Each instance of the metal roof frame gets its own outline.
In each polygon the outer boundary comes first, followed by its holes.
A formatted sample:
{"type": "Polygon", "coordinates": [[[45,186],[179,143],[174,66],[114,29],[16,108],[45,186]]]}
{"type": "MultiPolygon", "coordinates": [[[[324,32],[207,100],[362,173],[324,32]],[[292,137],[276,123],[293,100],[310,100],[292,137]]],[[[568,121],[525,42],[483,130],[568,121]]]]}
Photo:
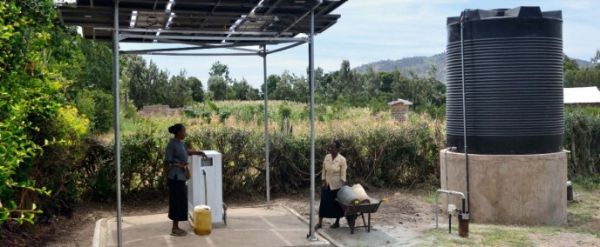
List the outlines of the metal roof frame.
{"type": "MultiPolygon", "coordinates": [[[[263,79],[266,86],[267,80],[267,56],[308,43],[310,107],[310,212],[307,239],[313,241],[317,240],[315,233],[315,155],[314,96],[315,91],[314,50],[314,36],[335,24],[339,16],[330,13],[348,0],[77,0],[74,6],[62,0],[57,3],[60,19],[63,24],[81,26],[84,38],[103,41],[113,41],[113,77],[115,160],[117,189],[117,244],[122,247],[121,176],[121,151],[119,85],[119,53],[130,54],[174,56],[258,56],[263,58],[263,79]],[[186,47],[160,48],[119,51],[119,42],[178,44],[186,47]],[[236,51],[211,53],[203,52],[186,52],[208,49],[226,49],[236,51]],[[266,49],[268,45],[282,45],[271,50],[266,49]],[[250,47],[259,45],[260,49],[254,49],[250,47]]],[[[270,203],[270,176],[268,114],[268,88],[265,87],[264,95],[266,196],[268,206],[270,203]]]]}
{"type": "MultiPolygon", "coordinates": [[[[314,29],[317,34],[324,31],[336,23],[340,16],[330,13],[347,0],[119,0],[119,28],[122,35],[120,42],[158,42],[162,40],[152,37],[167,34],[171,37],[170,41],[182,41],[177,38],[183,38],[187,40],[204,40],[213,43],[253,43],[258,40],[270,45],[289,41],[301,33],[307,33],[311,24],[307,18],[310,13],[315,13],[314,29]]],[[[115,25],[112,19],[114,15],[114,0],[77,0],[75,5],[62,0],[57,4],[60,18],[63,23],[78,25],[83,27],[83,36],[89,39],[111,41],[115,25]]]]}

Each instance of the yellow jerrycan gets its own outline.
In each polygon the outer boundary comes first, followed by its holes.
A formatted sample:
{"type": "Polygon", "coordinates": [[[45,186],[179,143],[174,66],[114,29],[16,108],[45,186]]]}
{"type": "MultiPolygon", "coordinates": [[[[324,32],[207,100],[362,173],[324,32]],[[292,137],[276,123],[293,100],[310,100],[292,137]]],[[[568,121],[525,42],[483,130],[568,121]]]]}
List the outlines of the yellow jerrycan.
{"type": "Polygon", "coordinates": [[[198,235],[207,235],[211,233],[212,227],[212,221],[211,210],[209,206],[203,205],[199,205],[201,206],[196,206],[194,209],[194,233],[198,235]]]}

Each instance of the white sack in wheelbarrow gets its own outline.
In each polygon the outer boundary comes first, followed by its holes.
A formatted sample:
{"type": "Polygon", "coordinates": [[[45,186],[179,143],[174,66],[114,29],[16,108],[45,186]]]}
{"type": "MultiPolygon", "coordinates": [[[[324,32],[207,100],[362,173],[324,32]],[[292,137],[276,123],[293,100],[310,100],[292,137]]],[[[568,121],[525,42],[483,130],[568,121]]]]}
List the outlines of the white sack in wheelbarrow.
{"type": "Polygon", "coordinates": [[[368,201],[370,198],[361,184],[354,184],[352,187],[352,189],[356,195],[358,200],[362,202],[363,201],[368,201]]]}
{"type": "Polygon", "coordinates": [[[345,186],[344,186],[338,191],[337,196],[337,200],[341,203],[348,205],[355,204],[368,203],[370,202],[370,198],[366,193],[366,192],[363,187],[359,184],[355,184],[353,187],[345,186]]]}

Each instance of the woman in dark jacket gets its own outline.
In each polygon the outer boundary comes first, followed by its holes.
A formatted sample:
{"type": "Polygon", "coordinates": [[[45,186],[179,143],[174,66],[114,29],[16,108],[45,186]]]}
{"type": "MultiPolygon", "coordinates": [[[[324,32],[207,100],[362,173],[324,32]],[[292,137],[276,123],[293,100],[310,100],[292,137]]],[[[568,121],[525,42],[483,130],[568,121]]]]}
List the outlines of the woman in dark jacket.
{"type": "Polygon", "coordinates": [[[182,236],[187,234],[184,230],[180,229],[178,225],[179,221],[186,221],[187,219],[188,207],[186,181],[186,171],[188,163],[188,155],[200,155],[205,156],[204,152],[188,150],[183,140],[186,136],[186,128],[181,124],[176,124],[168,128],[169,133],[173,134],[175,136],[169,142],[166,149],[165,158],[165,163],[168,169],[167,172],[167,184],[169,192],[169,211],[168,216],[173,222],[171,234],[175,236],[182,236]]]}

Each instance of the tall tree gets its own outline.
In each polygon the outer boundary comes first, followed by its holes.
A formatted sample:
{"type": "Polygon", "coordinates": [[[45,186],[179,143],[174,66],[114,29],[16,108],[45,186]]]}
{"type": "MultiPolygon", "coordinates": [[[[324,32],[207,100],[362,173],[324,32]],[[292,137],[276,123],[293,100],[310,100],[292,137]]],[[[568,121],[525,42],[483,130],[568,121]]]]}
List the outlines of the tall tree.
{"type": "Polygon", "coordinates": [[[247,82],[244,78],[240,81],[234,81],[228,91],[229,95],[228,98],[234,100],[255,100],[260,98],[260,96],[257,89],[252,88],[247,82]]]}
{"type": "Polygon", "coordinates": [[[277,100],[295,100],[295,96],[292,88],[292,84],[291,83],[294,77],[294,76],[287,71],[286,71],[279,77],[279,81],[276,82],[276,87],[272,92],[268,92],[270,93],[269,99],[270,98],[277,100]]]}
{"type": "Polygon", "coordinates": [[[183,107],[188,103],[192,101],[192,93],[191,88],[186,77],[185,71],[181,71],[180,74],[172,77],[170,79],[167,86],[168,89],[164,91],[164,99],[163,103],[168,105],[172,107],[183,107]]]}
{"type": "Polygon", "coordinates": [[[228,84],[231,80],[231,78],[229,76],[229,69],[227,65],[223,64],[219,61],[218,61],[214,63],[213,64],[209,72],[209,77],[211,77],[215,76],[222,77],[228,84]]]}
{"type": "Polygon", "coordinates": [[[591,60],[592,63],[595,64],[595,68],[598,70],[600,70],[600,50],[597,50],[596,54],[595,55],[591,60]]]}
{"type": "MultiPolygon", "coordinates": [[[[269,75],[267,78],[267,83],[269,95],[269,98],[271,98],[272,91],[273,93],[277,87],[277,85],[281,78],[279,75],[269,75]]],[[[265,86],[264,82],[261,86],[261,97],[263,97],[265,92],[265,86]]]]}
{"type": "Polygon", "coordinates": [[[76,91],[82,89],[100,89],[106,92],[111,92],[112,88],[112,53],[111,49],[107,43],[103,43],[87,40],[81,40],[81,49],[85,58],[80,65],[81,71],[80,75],[76,79],[72,89],[76,91]]]}
{"type": "Polygon", "coordinates": [[[564,58],[563,63],[564,67],[564,71],[578,70],[579,68],[578,64],[577,63],[574,59],[572,59],[565,55],[564,58]]]}
{"type": "Polygon", "coordinates": [[[226,100],[227,98],[227,94],[228,86],[226,81],[223,77],[219,76],[211,76],[208,81],[208,89],[211,95],[213,100],[226,100]]]}
{"type": "Polygon", "coordinates": [[[191,89],[192,93],[192,99],[197,102],[203,102],[204,100],[204,91],[202,83],[198,78],[192,76],[187,79],[191,89]]]}
{"type": "Polygon", "coordinates": [[[137,108],[141,108],[147,101],[147,96],[150,89],[150,82],[145,60],[139,56],[130,56],[126,65],[125,73],[127,74],[129,89],[129,97],[137,108]]]}

